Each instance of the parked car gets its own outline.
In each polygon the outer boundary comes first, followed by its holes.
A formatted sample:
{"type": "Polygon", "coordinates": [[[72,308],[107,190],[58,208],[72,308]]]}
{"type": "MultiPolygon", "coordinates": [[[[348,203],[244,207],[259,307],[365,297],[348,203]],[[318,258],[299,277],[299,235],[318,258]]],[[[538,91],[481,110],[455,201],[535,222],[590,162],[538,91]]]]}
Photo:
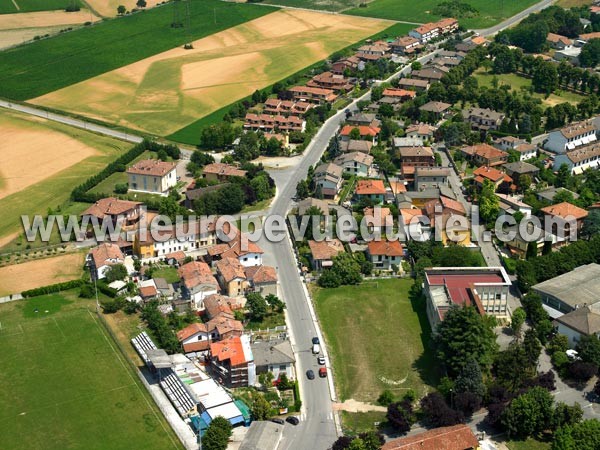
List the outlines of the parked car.
{"type": "Polygon", "coordinates": [[[319,356],[317,359],[319,365],[325,365],[325,357],[323,356],[319,356]]]}
{"type": "Polygon", "coordinates": [[[313,337],[312,340],[312,344],[320,344],[319,338],[317,337],[313,337]]]}
{"type": "Polygon", "coordinates": [[[312,349],[312,353],[315,354],[319,354],[320,352],[320,348],[319,344],[313,344],[312,349]]]}
{"type": "Polygon", "coordinates": [[[309,380],[313,380],[315,377],[315,375],[313,371],[309,369],[306,373],[307,377],[309,380]]]}
{"type": "Polygon", "coordinates": [[[286,422],[287,422],[293,425],[298,425],[299,423],[299,419],[297,417],[293,416],[290,416],[286,418],[286,422]]]}
{"type": "Polygon", "coordinates": [[[323,378],[327,377],[327,369],[325,368],[320,368],[319,371],[319,375],[322,379],[323,378]]]}
{"type": "Polygon", "coordinates": [[[282,419],[278,418],[272,418],[271,421],[272,422],[282,425],[286,424],[284,423],[286,422],[282,419]]]}

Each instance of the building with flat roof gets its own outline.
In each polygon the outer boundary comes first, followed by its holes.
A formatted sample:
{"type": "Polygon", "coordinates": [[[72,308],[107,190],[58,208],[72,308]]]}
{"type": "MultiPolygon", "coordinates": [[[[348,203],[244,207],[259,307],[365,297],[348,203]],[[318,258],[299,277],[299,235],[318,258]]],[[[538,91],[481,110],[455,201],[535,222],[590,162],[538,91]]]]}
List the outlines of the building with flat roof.
{"type": "Polygon", "coordinates": [[[544,304],[553,309],[563,314],[573,311],[578,308],[593,304],[600,300],[600,265],[592,263],[578,267],[571,271],[532,286],[532,290],[540,295],[544,304]]]}
{"type": "Polygon", "coordinates": [[[507,304],[510,287],[512,283],[508,275],[503,267],[439,267],[426,269],[425,274],[424,292],[427,300],[427,315],[433,330],[443,320],[446,313],[452,306],[461,306],[465,305],[475,307],[481,315],[488,314],[503,318],[508,316],[507,304]]]}

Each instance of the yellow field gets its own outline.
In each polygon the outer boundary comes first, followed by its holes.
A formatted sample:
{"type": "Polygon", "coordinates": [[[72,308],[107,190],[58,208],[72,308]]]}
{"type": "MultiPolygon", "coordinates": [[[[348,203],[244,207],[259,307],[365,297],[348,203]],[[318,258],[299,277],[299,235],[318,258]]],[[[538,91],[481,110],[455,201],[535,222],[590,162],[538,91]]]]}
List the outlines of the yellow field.
{"type": "MultiPolygon", "coordinates": [[[[113,17],[117,15],[117,7],[121,5],[125,6],[128,11],[136,7],[137,0],[87,0],[86,3],[88,3],[96,12],[104,17],[113,17]]],[[[160,3],[164,0],[146,0],[147,4],[146,9],[154,6],[158,3],[160,3]]]]}
{"type": "Polygon", "coordinates": [[[71,253],[60,256],[32,261],[24,263],[2,267],[0,269],[0,296],[12,294],[20,293],[26,290],[71,280],[79,278],[83,271],[84,257],[84,253],[71,253]]]}
{"type": "Polygon", "coordinates": [[[69,111],[159,135],[168,135],[224,106],[229,104],[323,59],[333,52],[381,31],[390,25],[388,21],[297,10],[281,10],[194,42],[192,51],[177,48],[32,100],[33,103],[69,111]]]}

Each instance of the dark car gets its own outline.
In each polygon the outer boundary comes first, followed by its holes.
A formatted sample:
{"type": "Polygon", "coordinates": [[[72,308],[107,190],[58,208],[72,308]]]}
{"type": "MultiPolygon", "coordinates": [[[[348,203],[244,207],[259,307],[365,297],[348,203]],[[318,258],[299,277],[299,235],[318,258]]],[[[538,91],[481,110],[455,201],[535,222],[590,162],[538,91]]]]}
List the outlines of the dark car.
{"type": "Polygon", "coordinates": [[[298,425],[299,423],[299,419],[297,417],[293,416],[290,416],[286,418],[286,420],[287,422],[293,425],[298,425]]]}
{"type": "Polygon", "coordinates": [[[278,418],[272,418],[271,421],[272,422],[282,425],[286,424],[284,423],[286,422],[282,419],[278,418]]]}
{"type": "Polygon", "coordinates": [[[315,374],[314,374],[313,370],[307,370],[306,374],[308,379],[311,380],[313,380],[315,378],[315,374]]]}
{"type": "Polygon", "coordinates": [[[313,345],[318,344],[320,344],[319,338],[317,337],[313,337],[312,339],[312,343],[313,345]]]}

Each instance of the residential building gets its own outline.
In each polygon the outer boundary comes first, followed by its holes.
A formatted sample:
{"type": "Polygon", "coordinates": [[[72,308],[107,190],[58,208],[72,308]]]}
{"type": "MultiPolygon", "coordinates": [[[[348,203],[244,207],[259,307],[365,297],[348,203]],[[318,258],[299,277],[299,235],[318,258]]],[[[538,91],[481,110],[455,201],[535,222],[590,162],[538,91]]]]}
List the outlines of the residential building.
{"type": "Polygon", "coordinates": [[[578,267],[571,271],[537,284],[531,287],[532,291],[538,293],[541,297],[543,304],[554,310],[553,316],[556,317],[597,302],[599,298],[600,290],[600,265],[592,263],[578,267]]]}
{"type": "Polygon", "coordinates": [[[262,256],[264,252],[260,246],[248,238],[248,236],[238,233],[235,238],[226,244],[228,248],[221,247],[222,252],[219,255],[221,259],[230,258],[235,258],[244,267],[260,266],[263,263],[262,256]]]}
{"type": "Polygon", "coordinates": [[[440,82],[446,73],[438,68],[432,67],[426,67],[419,70],[415,70],[411,72],[411,76],[413,79],[422,80],[426,81],[431,84],[431,83],[440,82]]]}
{"type": "Polygon", "coordinates": [[[367,249],[367,258],[372,262],[373,266],[376,270],[393,270],[392,266],[396,266],[396,270],[400,267],[404,253],[402,244],[398,240],[390,241],[386,239],[381,240],[373,240],[368,242],[367,249]]]}
{"type": "Polygon", "coordinates": [[[564,36],[558,34],[552,33],[548,33],[546,40],[546,43],[552,48],[556,50],[563,50],[572,46],[574,41],[564,36]]]}
{"type": "Polygon", "coordinates": [[[480,450],[479,442],[468,425],[464,424],[457,425],[432,429],[424,432],[400,438],[386,442],[382,447],[382,450],[480,450]]]}
{"type": "MultiPolygon", "coordinates": [[[[470,42],[470,43],[474,44],[477,46],[484,46],[484,47],[488,45],[490,41],[485,38],[486,37],[480,36],[475,36],[474,38],[473,36],[470,42]]],[[[456,49],[459,50],[458,46],[456,49]]]]}
{"type": "Polygon", "coordinates": [[[577,175],[582,173],[587,170],[596,169],[600,168],[600,143],[594,141],[594,143],[575,148],[564,153],[555,155],[553,170],[558,171],[563,164],[567,166],[572,175],[577,175]]]}
{"type": "Polygon", "coordinates": [[[328,71],[315,75],[312,79],[308,81],[307,86],[310,87],[330,89],[337,93],[348,92],[354,88],[355,82],[348,78],[346,78],[342,75],[333,73],[328,71]]]}
{"type": "Polygon", "coordinates": [[[360,152],[370,154],[371,150],[373,146],[373,142],[366,140],[358,140],[351,139],[345,140],[339,142],[340,151],[345,152],[360,152]]]}
{"type": "Polygon", "coordinates": [[[363,209],[363,217],[366,222],[368,231],[374,234],[380,235],[385,233],[386,226],[393,227],[393,217],[391,213],[391,209],[387,207],[376,206],[374,207],[367,207],[363,209]]]}
{"type": "Polygon", "coordinates": [[[410,36],[416,39],[421,43],[425,43],[429,41],[438,37],[440,33],[440,27],[435,23],[426,23],[414,29],[409,31],[409,36],[410,36]]]}
{"type": "Polygon", "coordinates": [[[257,340],[251,343],[251,347],[254,358],[257,376],[258,374],[270,372],[274,375],[274,379],[278,380],[284,373],[290,381],[296,379],[294,367],[295,359],[293,350],[290,341],[286,339],[274,339],[272,340],[257,340]]]}
{"type": "Polygon", "coordinates": [[[377,128],[380,126],[381,122],[377,119],[376,114],[365,113],[357,112],[346,118],[347,124],[355,126],[365,126],[373,128],[377,128]]]}
{"type": "Polygon", "coordinates": [[[164,196],[168,195],[170,189],[177,184],[176,165],[174,162],[167,162],[158,160],[149,159],[139,161],[127,169],[129,191],[157,194],[164,196]]]}
{"type": "Polygon", "coordinates": [[[247,171],[239,169],[238,167],[232,165],[220,163],[212,163],[208,164],[202,168],[202,178],[212,182],[227,182],[232,177],[238,177],[242,178],[247,176],[247,171]]]}
{"type": "Polygon", "coordinates": [[[360,152],[353,152],[351,153],[344,153],[334,159],[334,164],[342,167],[344,172],[349,174],[361,177],[365,177],[369,176],[371,167],[373,162],[373,156],[360,152]]]}
{"type": "Polygon", "coordinates": [[[492,167],[502,165],[508,161],[508,154],[485,143],[463,147],[460,150],[465,156],[475,164],[479,166],[485,166],[492,167]]]}
{"type": "Polygon", "coordinates": [[[554,324],[560,334],[567,336],[570,348],[575,348],[583,336],[596,336],[600,337],[600,302],[596,302],[576,309],[558,317],[554,320],[554,324]]]}
{"type": "Polygon", "coordinates": [[[83,221],[86,216],[90,220],[96,219],[98,224],[102,224],[104,220],[108,220],[116,226],[118,224],[125,229],[132,227],[137,225],[142,216],[141,209],[143,203],[131,201],[122,200],[112,197],[98,200],[81,214],[83,221]]]}
{"type": "Polygon", "coordinates": [[[183,224],[181,227],[175,226],[168,230],[155,230],[151,232],[148,230],[138,230],[135,236],[133,246],[134,254],[143,259],[162,257],[178,251],[190,251],[207,248],[216,244],[216,239],[215,222],[199,221],[194,221],[183,224]]]}
{"type": "Polygon", "coordinates": [[[219,293],[219,285],[210,268],[205,262],[193,261],[181,266],[178,270],[178,274],[181,279],[181,289],[183,298],[191,300],[191,306],[192,310],[199,311],[204,309],[204,298],[219,293]]]}
{"type": "Polygon", "coordinates": [[[383,180],[379,179],[373,180],[358,180],[355,190],[354,194],[357,200],[368,199],[377,204],[383,203],[385,199],[386,191],[383,180]]]}
{"type": "Polygon", "coordinates": [[[445,246],[451,243],[462,246],[471,246],[471,231],[469,222],[466,218],[466,210],[460,201],[441,195],[438,199],[429,200],[425,204],[423,210],[429,219],[431,229],[435,230],[435,235],[442,243],[445,246]],[[464,220],[460,221],[459,217],[465,218],[464,220]]]}
{"type": "Polygon", "coordinates": [[[506,172],[513,180],[516,185],[520,187],[526,187],[521,185],[521,178],[525,176],[529,177],[529,183],[534,182],[539,173],[539,168],[532,164],[522,161],[511,163],[505,163],[503,166],[506,172]]]}
{"type": "Polygon", "coordinates": [[[512,136],[502,136],[497,138],[494,142],[495,146],[500,149],[505,151],[515,149],[518,145],[526,143],[526,141],[520,138],[512,136]]]}
{"type": "Polygon", "coordinates": [[[436,23],[440,30],[440,33],[444,35],[452,33],[458,30],[459,26],[458,19],[447,17],[440,20],[436,23]]]}
{"type": "Polygon", "coordinates": [[[504,113],[497,112],[493,110],[484,108],[473,107],[463,111],[463,116],[470,124],[472,129],[482,131],[498,130],[502,122],[506,117],[504,113]]]}
{"type": "Polygon", "coordinates": [[[309,240],[308,243],[311,253],[311,263],[314,270],[320,271],[333,265],[333,258],[338,254],[345,251],[342,243],[337,239],[319,241],[309,240]]]}
{"type": "Polygon", "coordinates": [[[231,314],[222,313],[211,319],[205,323],[209,332],[211,341],[218,341],[232,338],[242,336],[244,329],[242,322],[235,320],[231,314]]]}
{"type": "Polygon", "coordinates": [[[207,319],[210,320],[214,319],[220,316],[224,316],[232,318],[234,317],[234,311],[242,309],[243,305],[239,298],[234,298],[218,294],[214,294],[204,298],[204,306],[205,308],[204,313],[207,319]]]}
{"type": "Polygon", "coordinates": [[[410,147],[423,147],[425,142],[421,139],[416,137],[392,137],[392,144],[395,149],[405,148],[410,147]]]}
{"type": "MultiPolygon", "coordinates": [[[[527,222],[526,234],[522,234],[519,229],[515,226],[514,230],[516,234],[512,240],[505,243],[511,254],[521,258],[525,258],[530,246],[530,242],[535,242],[536,248],[536,257],[542,254],[545,246],[549,243],[552,249],[553,249],[561,245],[564,240],[560,240],[556,237],[537,226],[532,222],[527,222]]],[[[506,213],[515,214],[507,212],[512,208],[516,213],[516,209],[505,201],[501,201],[500,208],[505,209],[506,213]]],[[[524,215],[526,210],[524,210],[524,215]]]]}
{"type": "Polygon", "coordinates": [[[364,64],[358,57],[353,55],[346,58],[343,58],[331,64],[331,72],[335,74],[344,74],[347,70],[351,72],[364,69],[364,64]]]}
{"type": "Polygon", "coordinates": [[[597,140],[597,128],[593,120],[588,120],[571,124],[559,129],[550,132],[544,144],[545,149],[557,154],[563,154],[580,146],[591,144],[597,140]]]}
{"type": "Polygon", "coordinates": [[[357,57],[362,58],[365,56],[375,56],[379,59],[385,56],[390,50],[390,46],[386,43],[382,41],[372,43],[368,43],[359,47],[357,51],[357,57]]]}
{"type": "Polygon", "coordinates": [[[556,50],[553,56],[553,59],[560,62],[564,60],[573,65],[577,66],[580,64],[579,59],[581,52],[581,47],[571,46],[566,48],[562,50],[556,50]]]}
{"type": "Polygon", "coordinates": [[[304,119],[298,116],[292,115],[277,115],[273,116],[266,114],[261,114],[247,113],[245,117],[244,129],[247,130],[269,132],[267,133],[282,132],[305,132],[306,123],[304,119]]]}
{"type": "Polygon", "coordinates": [[[322,215],[326,216],[329,215],[329,206],[328,202],[323,200],[311,197],[301,200],[298,204],[298,215],[302,216],[306,214],[310,208],[316,208],[320,210],[322,215]]]}
{"type": "Polygon", "coordinates": [[[437,188],[448,185],[448,179],[450,175],[450,169],[443,167],[421,167],[415,167],[414,182],[415,190],[420,191],[429,188],[437,188]]]}
{"type": "Polygon", "coordinates": [[[566,240],[576,240],[578,234],[582,229],[584,219],[588,216],[588,212],[584,209],[576,206],[568,202],[563,202],[545,207],[540,210],[544,215],[545,230],[550,233],[566,240]]]}
{"type": "Polygon", "coordinates": [[[429,89],[429,81],[420,79],[410,78],[401,78],[398,82],[398,87],[405,89],[419,91],[425,91],[429,89]]]}
{"type": "Polygon", "coordinates": [[[90,250],[86,258],[92,280],[104,279],[111,266],[118,264],[123,264],[125,258],[119,246],[112,243],[103,243],[90,250]]]}
{"type": "Polygon", "coordinates": [[[447,103],[434,101],[430,101],[419,108],[419,110],[425,112],[430,113],[438,120],[443,119],[447,117],[451,111],[452,105],[447,103]]]}
{"type": "Polygon", "coordinates": [[[523,143],[516,146],[513,150],[519,153],[519,161],[526,161],[536,157],[537,155],[537,145],[527,143],[523,143]]]}
{"type": "Polygon", "coordinates": [[[420,50],[422,47],[420,43],[420,40],[415,37],[411,36],[402,36],[390,43],[390,47],[392,52],[396,54],[405,55],[409,56],[420,50]]]}
{"type": "Polygon", "coordinates": [[[342,176],[343,168],[333,163],[323,163],[316,167],[314,171],[314,180],[316,188],[320,191],[321,195],[326,198],[335,198],[341,187],[343,179],[342,176]]]}
{"type": "Polygon", "coordinates": [[[286,100],[281,100],[277,98],[270,98],[265,101],[263,109],[263,113],[269,115],[298,116],[303,116],[308,110],[314,106],[313,104],[307,102],[286,100]]]}
{"type": "MultiPolygon", "coordinates": [[[[431,147],[398,147],[396,154],[401,158],[401,166],[403,173],[407,168],[424,167],[431,167],[435,165],[434,153],[431,147]]],[[[413,169],[412,173],[414,173],[413,169]]]]}
{"type": "Polygon", "coordinates": [[[554,197],[561,192],[566,192],[570,193],[573,199],[576,200],[579,198],[579,194],[576,193],[562,187],[549,187],[536,193],[537,200],[544,201],[550,203],[554,202],[554,197]]]}
{"type": "Polygon", "coordinates": [[[508,275],[503,267],[485,267],[479,268],[451,267],[426,268],[425,273],[424,293],[426,297],[428,318],[434,333],[437,326],[443,319],[448,310],[453,306],[474,306],[480,315],[489,314],[501,318],[508,317],[507,303],[510,289],[512,283],[508,275]]]}
{"type": "Polygon", "coordinates": [[[204,187],[196,188],[195,183],[194,181],[188,188],[185,192],[185,196],[184,205],[187,209],[194,210],[194,202],[198,199],[203,197],[208,194],[212,192],[216,192],[226,187],[227,183],[221,183],[204,187]]]}
{"type": "Polygon", "coordinates": [[[177,338],[182,345],[185,353],[199,352],[208,350],[210,342],[210,336],[206,324],[202,323],[192,323],[183,329],[177,332],[177,338]]]}
{"type": "Polygon", "coordinates": [[[332,89],[317,88],[304,86],[296,86],[289,89],[295,101],[301,102],[305,102],[313,104],[332,103],[337,99],[337,96],[332,89]]]}
{"type": "Polygon", "coordinates": [[[382,93],[382,97],[397,98],[401,101],[405,101],[416,98],[416,93],[415,91],[398,88],[393,88],[389,87],[384,89],[382,93]]]}
{"type": "Polygon", "coordinates": [[[584,44],[589,42],[592,39],[600,39],[600,32],[592,32],[590,33],[586,33],[579,35],[578,40],[584,44]]]}
{"type": "Polygon", "coordinates": [[[352,139],[352,133],[354,129],[357,129],[359,133],[360,139],[365,140],[370,140],[373,144],[377,144],[377,138],[380,131],[379,127],[364,126],[360,125],[360,126],[345,125],[340,132],[340,136],[342,141],[346,141],[352,139]]]}
{"type": "Polygon", "coordinates": [[[519,197],[513,195],[498,193],[494,194],[499,198],[499,204],[500,208],[504,214],[509,215],[513,215],[518,212],[522,213],[524,218],[529,218],[532,214],[532,207],[529,205],[521,201],[519,197]]]}
{"type": "Polygon", "coordinates": [[[434,137],[434,134],[437,128],[431,125],[423,123],[419,123],[408,126],[405,131],[406,136],[410,138],[416,138],[420,139],[424,141],[432,141],[434,137]]]}
{"type": "Polygon", "coordinates": [[[256,376],[254,360],[250,344],[250,337],[246,335],[236,336],[217,342],[210,343],[210,358],[211,368],[219,382],[230,388],[251,386],[255,384],[256,376]]]}
{"type": "Polygon", "coordinates": [[[278,280],[276,269],[274,267],[261,265],[259,266],[246,267],[244,270],[249,286],[248,287],[248,291],[255,292],[261,294],[262,296],[273,295],[277,296],[278,292],[277,286],[278,280]]]}
{"type": "Polygon", "coordinates": [[[493,167],[485,167],[481,166],[473,172],[475,185],[480,189],[482,188],[485,180],[489,180],[494,186],[496,191],[504,193],[512,191],[513,179],[503,172],[493,167]]]}
{"type": "Polygon", "coordinates": [[[230,297],[236,297],[244,295],[249,286],[244,267],[236,258],[226,257],[216,262],[217,274],[218,280],[223,292],[230,297]]]}
{"type": "Polygon", "coordinates": [[[431,236],[431,225],[427,216],[423,210],[419,208],[414,208],[411,203],[408,208],[400,208],[400,213],[404,226],[404,230],[408,240],[413,240],[420,242],[428,241],[431,236]]]}

